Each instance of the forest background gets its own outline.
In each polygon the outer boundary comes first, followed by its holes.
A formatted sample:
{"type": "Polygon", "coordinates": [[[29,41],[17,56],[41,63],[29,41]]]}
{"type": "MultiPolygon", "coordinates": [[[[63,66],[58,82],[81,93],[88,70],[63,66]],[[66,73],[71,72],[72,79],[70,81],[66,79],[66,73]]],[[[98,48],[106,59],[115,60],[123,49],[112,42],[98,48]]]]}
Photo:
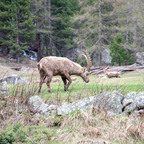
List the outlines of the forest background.
{"type": "Polygon", "coordinates": [[[77,54],[81,49],[86,49],[90,55],[93,65],[101,65],[105,64],[116,65],[122,65],[133,64],[135,61],[135,57],[136,53],[144,51],[144,0],[26,0],[0,0],[0,51],[2,54],[2,56],[9,55],[17,59],[23,55],[23,50],[30,49],[35,50],[38,54],[38,60],[45,56],[51,55],[64,56],[76,61],[79,62],[77,54]],[[102,63],[102,52],[107,49],[110,50],[111,59],[110,63],[102,63]]]}

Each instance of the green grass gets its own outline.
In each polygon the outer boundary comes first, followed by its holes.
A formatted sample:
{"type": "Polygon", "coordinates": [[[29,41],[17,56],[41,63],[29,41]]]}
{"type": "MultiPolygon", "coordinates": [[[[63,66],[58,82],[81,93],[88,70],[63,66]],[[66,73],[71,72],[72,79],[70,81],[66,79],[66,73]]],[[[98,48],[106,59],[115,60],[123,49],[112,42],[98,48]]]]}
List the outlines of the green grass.
{"type": "MultiPolygon", "coordinates": [[[[77,77],[77,81],[73,81],[71,85],[70,86],[68,92],[64,91],[64,85],[60,77],[55,77],[61,80],[60,81],[60,82],[53,83],[53,81],[50,86],[52,91],[52,93],[48,93],[48,90],[46,84],[44,83],[42,87],[40,97],[44,98],[42,99],[49,103],[60,103],[64,101],[71,102],[75,100],[80,99],[84,97],[88,97],[91,96],[96,95],[102,92],[113,91],[115,90],[120,92],[125,95],[126,94],[130,92],[136,91],[137,92],[144,91],[144,78],[142,74],[131,74],[127,75],[122,75],[121,78],[102,79],[98,79],[97,76],[93,75],[94,76],[90,76],[90,82],[88,83],[83,82],[83,80],[79,77],[77,77]]],[[[11,90],[10,94],[13,96],[14,94],[18,95],[22,96],[22,95],[26,96],[39,94],[37,92],[39,83],[34,83],[36,84],[30,84],[26,85],[20,84],[22,85],[10,85],[9,87],[11,90]]],[[[36,78],[35,74],[34,77],[35,78],[36,78]]]]}
{"type": "Polygon", "coordinates": [[[144,91],[144,85],[112,85],[90,84],[84,85],[86,84],[74,84],[69,87],[69,91],[67,92],[65,92],[63,88],[63,84],[57,85],[59,84],[51,84],[52,93],[48,93],[47,91],[47,87],[45,86],[44,85],[41,93],[40,96],[47,99],[54,98],[56,95],[62,98],[59,99],[64,100],[68,100],[70,96],[71,101],[73,99],[81,99],[79,98],[95,95],[102,92],[112,91],[116,90],[122,93],[123,94],[127,94],[128,92],[137,91],[135,92],[144,91]]]}
{"type": "Polygon", "coordinates": [[[65,101],[71,102],[78,99],[98,94],[102,92],[113,91],[115,90],[120,92],[125,95],[126,94],[130,92],[136,91],[137,92],[144,91],[144,85],[143,77],[139,75],[138,76],[130,75],[124,75],[120,78],[103,79],[99,79],[95,77],[97,76],[90,76],[90,82],[88,83],[83,82],[83,81],[79,76],[77,81],[73,81],[69,88],[69,89],[66,93],[64,90],[64,86],[62,81],[61,81],[58,83],[51,83],[51,85],[52,93],[48,93],[47,87],[46,84],[43,84],[42,89],[40,96],[46,100],[48,101],[52,101],[56,100],[60,102],[65,101]]]}

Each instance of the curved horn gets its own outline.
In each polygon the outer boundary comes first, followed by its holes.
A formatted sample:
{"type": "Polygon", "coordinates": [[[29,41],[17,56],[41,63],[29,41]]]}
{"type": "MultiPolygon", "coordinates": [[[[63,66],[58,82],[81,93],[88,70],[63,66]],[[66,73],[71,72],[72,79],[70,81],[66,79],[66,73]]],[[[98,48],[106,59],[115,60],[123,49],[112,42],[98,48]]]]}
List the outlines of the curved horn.
{"type": "Polygon", "coordinates": [[[88,53],[84,50],[83,51],[82,50],[83,54],[85,57],[87,61],[87,71],[90,72],[91,63],[91,59],[88,53]]]}

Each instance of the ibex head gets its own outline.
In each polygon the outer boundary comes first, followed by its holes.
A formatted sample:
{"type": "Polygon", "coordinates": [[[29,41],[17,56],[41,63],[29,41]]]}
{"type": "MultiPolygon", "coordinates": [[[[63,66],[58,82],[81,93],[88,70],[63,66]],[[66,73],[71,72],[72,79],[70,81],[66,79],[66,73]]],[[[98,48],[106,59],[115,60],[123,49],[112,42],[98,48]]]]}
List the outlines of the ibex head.
{"type": "Polygon", "coordinates": [[[90,70],[91,64],[91,59],[89,55],[86,51],[82,50],[84,51],[82,51],[84,56],[85,56],[87,63],[87,68],[84,68],[83,72],[81,77],[82,77],[85,82],[88,83],[89,81],[90,70]]]}

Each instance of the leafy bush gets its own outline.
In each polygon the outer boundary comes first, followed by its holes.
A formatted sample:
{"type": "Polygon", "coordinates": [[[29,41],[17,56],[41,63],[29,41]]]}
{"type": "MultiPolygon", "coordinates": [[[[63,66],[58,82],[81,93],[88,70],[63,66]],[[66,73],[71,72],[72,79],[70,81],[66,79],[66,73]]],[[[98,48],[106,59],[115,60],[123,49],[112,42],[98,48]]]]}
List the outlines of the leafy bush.
{"type": "Polygon", "coordinates": [[[17,123],[19,124],[16,124],[16,125],[12,127],[12,126],[7,127],[6,129],[0,132],[0,144],[12,144],[14,142],[23,142],[21,143],[26,142],[26,132],[22,129],[21,124],[17,123]]]}
{"type": "Polygon", "coordinates": [[[6,127],[5,130],[1,130],[0,128],[0,144],[15,144],[20,143],[18,144],[25,143],[34,143],[36,144],[45,142],[46,143],[50,143],[51,141],[51,137],[55,135],[55,127],[56,127],[60,126],[61,122],[61,119],[59,118],[54,118],[54,121],[53,125],[48,125],[50,126],[54,126],[54,129],[51,129],[51,131],[45,126],[40,125],[38,126],[34,126],[36,125],[22,127],[21,123],[15,124],[17,125],[11,126],[11,125],[6,127]]]}
{"type": "Polygon", "coordinates": [[[88,0],[88,4],[87,2],[88,5],[93,5],[95,1],[96,0],[88,0]]]}
{"type": "Polygon", "coordinates": [[[112,11],[113,11],[113,7],[112,3],[107,2],[103,2],[105,3],[101,4],[102,13],[104,14],[109,12],[112,11]]]}
{"type": "Polygon", "coordinates": [[[133,64],[134,62],[134,55],[129,50],[124,48],[123,45],[125,41],[124,37],[117,35],[114,41],[112,41],[110,45],[111,55],[112,59],[111,64],[112,65],[118,64],[119,66],[122,65],[126,65],[133,64]]]}

